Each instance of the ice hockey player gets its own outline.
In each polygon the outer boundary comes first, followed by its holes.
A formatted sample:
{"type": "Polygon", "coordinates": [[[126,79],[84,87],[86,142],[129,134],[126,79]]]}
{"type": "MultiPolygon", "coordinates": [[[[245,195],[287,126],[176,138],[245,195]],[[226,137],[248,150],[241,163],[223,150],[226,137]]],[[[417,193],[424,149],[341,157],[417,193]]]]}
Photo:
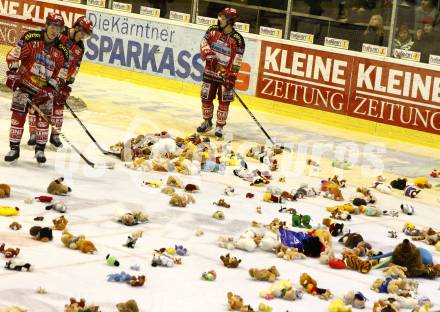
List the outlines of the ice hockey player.
{"type": "MultiPolygon", "coordinates": [[[[51,144],[57,148],[62,148],[62,143],[59,137],[59,131],[61,131],[63,120],[63,115],[64,105],[71,92],[71,86],[74,82],[80,66],[84,52],[84,47],[83,40],[85,40],[93,33],[93,24],[90,20],[83,16],[80,16],[75,22],[72,28],[65,27],[61,34],[59,36],[60,41],[64,44],[69,51],[69,58],[65,63],[59,74],[60,83],[58,95],[56,97],[55,95],[52,116],[52,121],[55,125],[56,129],[52,127],[51,135],[49,140],[51,144]]],[[[36,145],[36,113],[31,111],[29,114],[29,118],[30,138],[27,144],[31,146],[36,145]]]]}
{"type": "Polygon", "coordinates": [[[217,119],[215,133],[217,137],[221,138],[223,129],[226,124],[230,103],[234,98],[234,87],[240,67],[245,47],[245,43],[243,38],[233,27],[239,16],[237,12],[234,8],[224,8],[218,15],[218,24],[210,27],[205,34],[201,42],[200,47],[202,59],[206,61],[201,91],[202,111],[204,121],[196,130],[200,133],[205,133],[211,130],[213,125],[212,121],[214,110],[213,101],[217,94],[219,103],[217,114],[217,119]]]}
{"type": "MultiPolygon", "coordinates": [[[[11,162],[20,157],[20,144],[23,133],[24,125],[31,101],[50,119],[52,112],[53,99],[58,90],[58,74],[68,57],[68,50],[57,37],[65,26],[62,16],[56,13],[50,13],[46,19],[46,27],[40,31],[34,30],[26,32],[11,51],[7,54],[6,59],[8,67],[6,84],[13,92],[11,109],[10,150],[5,157],[5,162],[11,162]]],[[[39,164],[47,161],[44,153],[45,147],[48,137],[48,130],[49,124],[37,113],[35,156],[39,164]]]]}

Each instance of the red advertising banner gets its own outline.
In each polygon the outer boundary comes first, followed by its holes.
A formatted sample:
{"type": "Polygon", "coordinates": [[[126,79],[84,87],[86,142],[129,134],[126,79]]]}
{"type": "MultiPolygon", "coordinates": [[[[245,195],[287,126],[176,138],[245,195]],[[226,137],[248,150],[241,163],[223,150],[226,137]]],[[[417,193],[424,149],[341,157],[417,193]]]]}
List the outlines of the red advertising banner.
{"type": "Polygon", "coordinates": [[[71,26],[76,19],[80,16],[85,15],[85,9],[72,7],[67,5],[62,5],[51,3],[34,0],[0,0],[0,15],[9,16],[17,16],[22,17],[25,19],[39,20],[44,21],[48,14],[52,12],[56,12],[62,15],[67,26],[71,26]]]}
{"type": "Polygon", "coordinates": [[[289,104],[327,111],[373,121],[432,133],[440,134],[440,76],[438,71],[424,69],[387,62],[300,47],[272,42],[262,41],[260,61],[256,96],[289,104]]]}
{"type": "Polygon", "coordinates": [[[257,87],[257,96],[290,104],[313,108],[342,114],[346,114],[348,104],[349,84],[352,60],[349,56],[338,54],[331,54],[319,51],[290,45],[261,41],[261,54],[257,87]]]}
{"type": "Polygon", "coordinates": [[[361,58],[354,58],[352,86],[350,92],[350,103],[347,114],[355,117],[422,131],[440,134],[440,71],[430,70],[401,65],[389,62],[384,62],[361,58]]]}

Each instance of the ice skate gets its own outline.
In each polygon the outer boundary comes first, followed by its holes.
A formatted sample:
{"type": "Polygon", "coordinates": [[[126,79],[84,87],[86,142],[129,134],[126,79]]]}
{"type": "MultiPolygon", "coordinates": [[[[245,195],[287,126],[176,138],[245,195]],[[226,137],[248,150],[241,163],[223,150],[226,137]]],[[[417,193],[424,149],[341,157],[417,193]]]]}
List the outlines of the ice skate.
{"type": "Polygon", "coordinates": [[[13,164],[17,162],[17,158],[18,159],[20,155],[20,151],[19,146],[11,146],[11,150],[5,155],[4,160],[5,162],[9,164],[13,164]]]}
{"type": "Polygon", "coordinates": [[[28,146],[30,146],[34,147],[36,144],[36,135],[35,133],[31,133],[29,139],[27,143],[28,146]]]}
{"type": "Polygon", "coordinates": [[[197,132],[200,133],[205,133],[211,130],[212,128],[212,121],[210,120],[204,120],[200,126],[198,127],[197,128],[197,132]]]}
{"type": "Polygon", "coordinates": [[[46,158],[44,152],[45,146],[43,145],[38,145],[37,143],[35,150],[35,157],[37,161],[38,164],[41,165],[45,163],[46,162],[46,158]]]}
{"type": "Polygon", "coordinates": [[[63,145],[60,139],[59,134],[53,134],[53,132],[50,136],[50,142],[51,144],[56,150],[64,148],[63,147],[63,145]]]}
{"type": "Polygon", "coordinates": [[[217,126],[215,130],[215,135],[218,139],[222,139],[223,137],[223,127],[221,127],[217,126]]]}

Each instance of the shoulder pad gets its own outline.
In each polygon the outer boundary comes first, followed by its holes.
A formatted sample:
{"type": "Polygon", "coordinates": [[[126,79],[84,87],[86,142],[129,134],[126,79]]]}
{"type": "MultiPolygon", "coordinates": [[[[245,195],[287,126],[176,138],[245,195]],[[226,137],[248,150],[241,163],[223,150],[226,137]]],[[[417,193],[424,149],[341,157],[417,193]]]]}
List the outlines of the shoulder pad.
{"type": "Polygon", "coordinates": [[[239,45],[243,45],[244,44],[244,40],[241,34],[236,31],[235,30],[232,36],[238,43],[239,45]]]}
{"type": "Polygon", "coordinates": [[[56,45],[56,48],[60,50],[62,52],[65,59],[68,60],[69,56],[69,52],[65,45],[62,42],[58,41],[56,45]]]}
{"type": "Polygon", "coordinates": [[[23,41],[26,42],[41,40],[43,40],[44,39],[43,34],[41,31],[32,30],[27,32],[23,35],[23,41]]]}
{"type": "Polygon", "coordinates": [[[215,25],[211,25],[208,29],[208,31],[219,31],[220,29],[220,28],[217,24],[215,25]]]}

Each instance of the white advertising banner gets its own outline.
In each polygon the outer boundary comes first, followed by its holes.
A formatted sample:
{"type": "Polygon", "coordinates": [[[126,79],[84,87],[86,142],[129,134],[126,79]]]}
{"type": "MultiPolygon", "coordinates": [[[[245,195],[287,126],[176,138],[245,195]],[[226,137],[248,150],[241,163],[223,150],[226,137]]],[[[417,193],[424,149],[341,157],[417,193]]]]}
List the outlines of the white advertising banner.
{"type": "MultiPolygon", "coordinates": [[[[87,10],[86,16],[93,22],[95,26],[93,35],[86,41],[86,48],[85,59],[92,62],[146,73],[166,78],[195,83],[201,83],[203,75],[204,64],[199,51],[199,44],[205,33],[204,29],[197,28],[193,25],[186,26],[160,22],[139,18],[111,14],[93,10],[87,10]]],[[[240,74],[237,80],[237,89],[247,94],[254,95],[255,91],[257,72],[259,44],[256,39],[245,38],[246,49],[240,74]]]]}

